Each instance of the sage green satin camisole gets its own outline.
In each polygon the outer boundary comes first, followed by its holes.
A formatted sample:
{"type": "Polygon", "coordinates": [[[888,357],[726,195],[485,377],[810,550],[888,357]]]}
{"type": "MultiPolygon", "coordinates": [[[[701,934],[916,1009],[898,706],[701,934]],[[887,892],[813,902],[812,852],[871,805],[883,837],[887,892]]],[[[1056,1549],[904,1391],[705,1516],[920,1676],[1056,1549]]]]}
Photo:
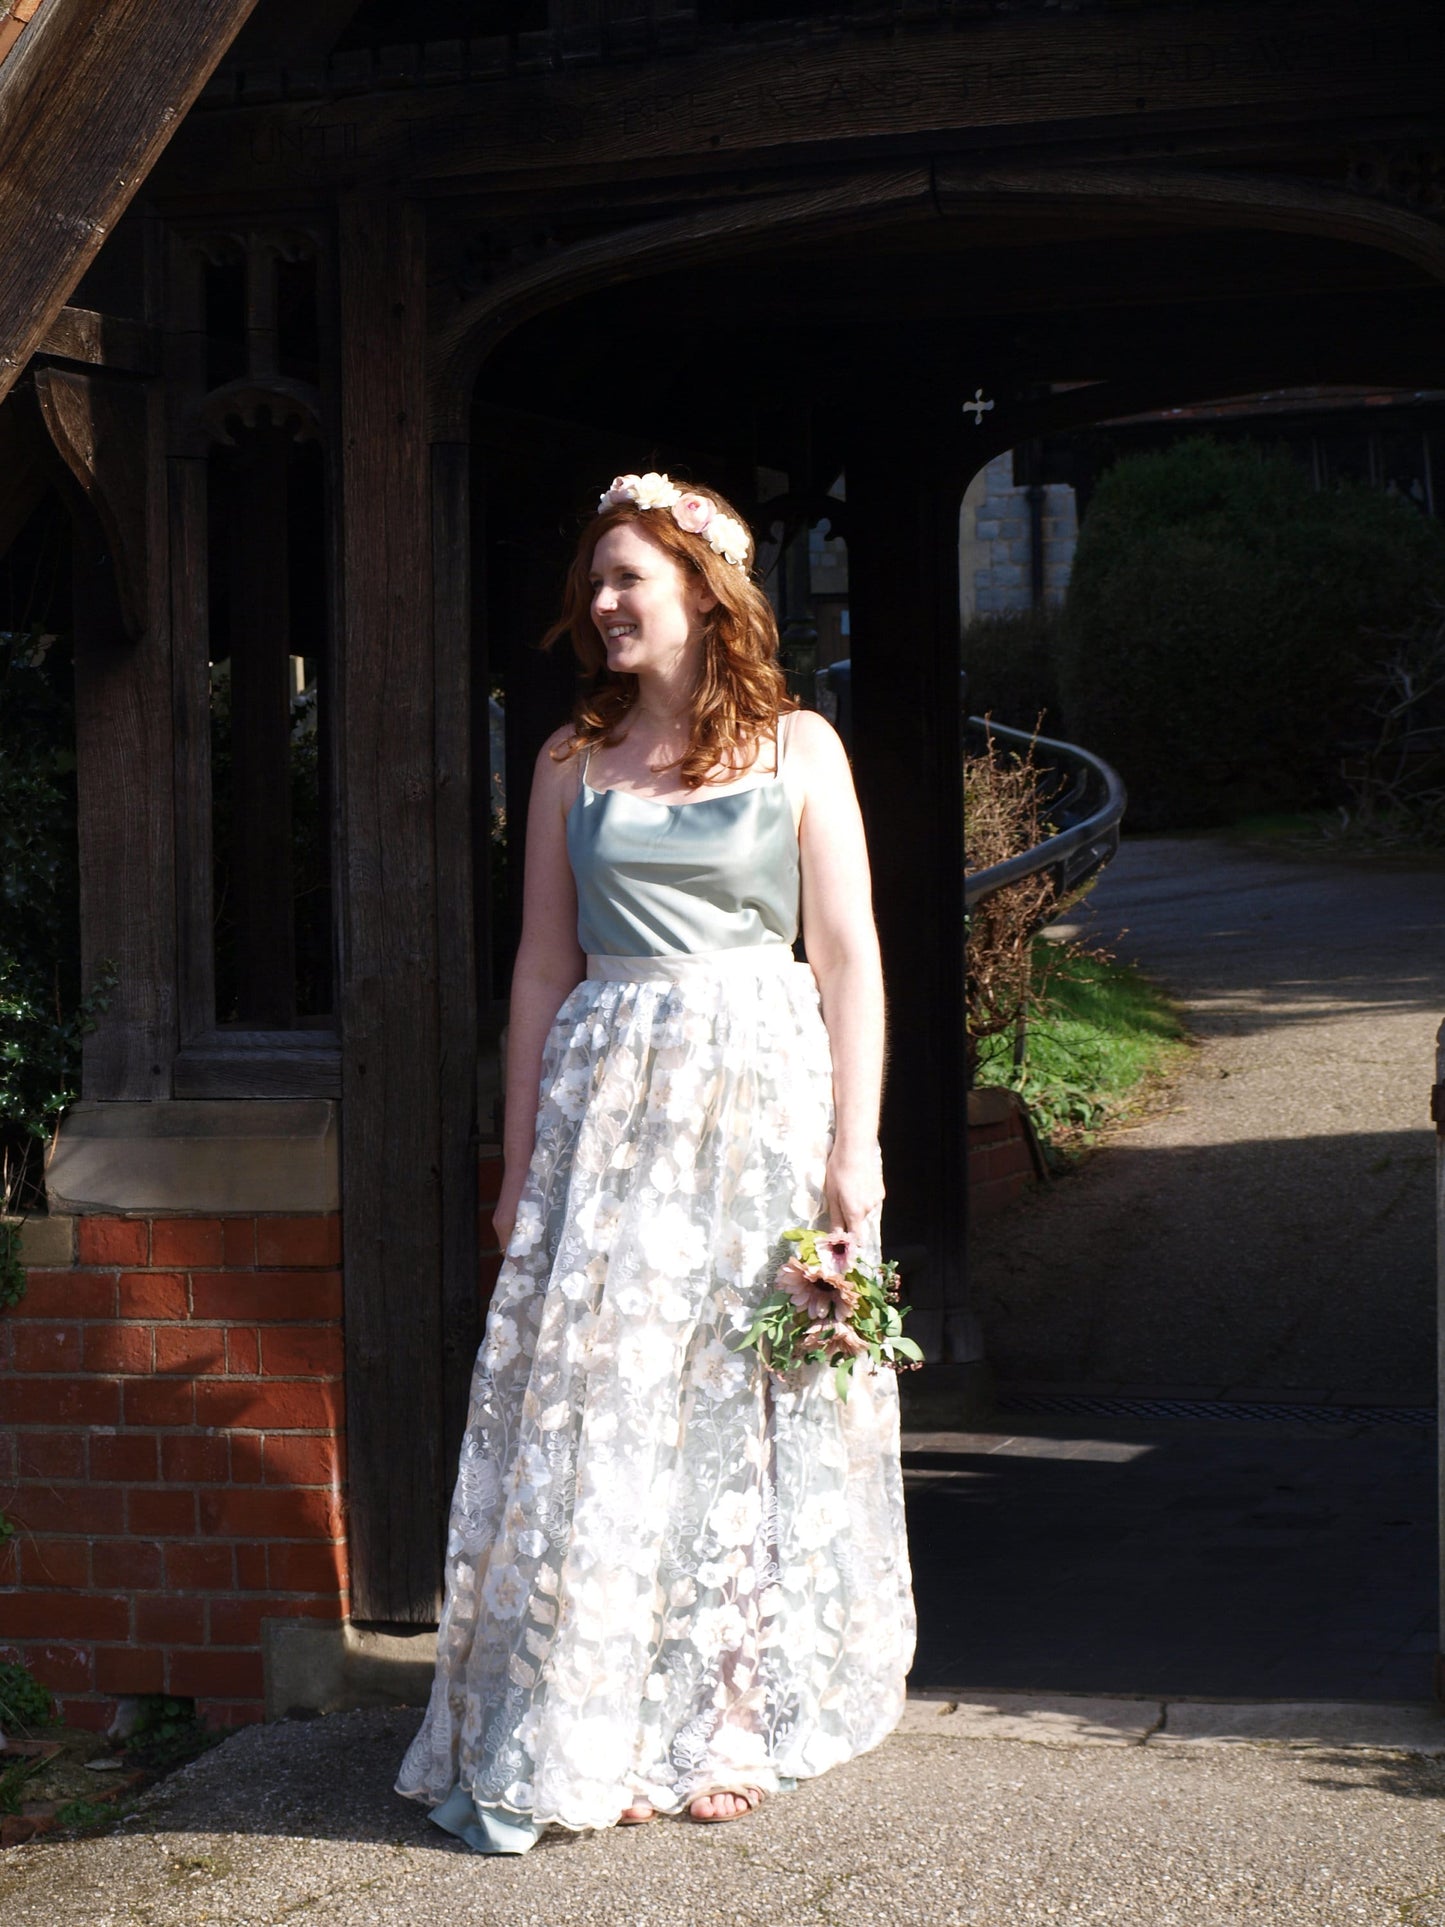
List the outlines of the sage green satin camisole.
{"type": "Polygon", "coordinates": [[[735,789],[673,805],[615,789],[596,790],[588,783],[585,763],[566,825],[567,848],[578,892],[578,944],[590,955],[636,957],[687,954],[772,945],[791,947],[798,933],[800,877],[797,833],[783,773],[786,731],[780,726],[777,773],[735,789]]]}

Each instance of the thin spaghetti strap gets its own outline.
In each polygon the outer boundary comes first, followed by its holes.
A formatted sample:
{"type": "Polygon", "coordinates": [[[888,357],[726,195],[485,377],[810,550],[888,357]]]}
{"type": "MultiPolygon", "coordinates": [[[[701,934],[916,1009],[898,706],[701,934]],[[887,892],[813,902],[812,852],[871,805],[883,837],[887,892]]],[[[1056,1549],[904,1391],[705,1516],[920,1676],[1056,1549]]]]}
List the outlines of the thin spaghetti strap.
{"type": "Polygon", "coordinates": [[[775,732],[775,778],[782,779],[788,729],[791,712],[779,716],[775,732]]]}
{"type": "Polygon", "coordinates": [[[590,765],[590,759],[593,746],[589,741],[580,768],[578,789],[580,794],[581,789],[587,785],[588,772],[590,765]]]}

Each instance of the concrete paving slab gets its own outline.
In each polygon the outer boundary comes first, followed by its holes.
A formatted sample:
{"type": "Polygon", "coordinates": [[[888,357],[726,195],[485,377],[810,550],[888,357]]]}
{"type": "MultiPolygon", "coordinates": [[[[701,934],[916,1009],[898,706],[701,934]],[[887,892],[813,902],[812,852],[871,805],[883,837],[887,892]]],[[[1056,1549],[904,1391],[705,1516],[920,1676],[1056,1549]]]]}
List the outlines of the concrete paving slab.
{"type": "Polygon", "coordinates": [[[7,1927],[357,1927],[973,1927],[1419,1927],[1445,1927],[1445,1761],[1340,1744],[1331,1751],[1260,1745],[1041,1744],[900,1732],[873,1753],[769,1802],[748,1819],[717,1827],[669,1821],[597,1834],[549,1836],[519,1860],[482,1860],[430,1826],[423,1813],[389,1790],[417,1714],[377,1710],[249,1729],[157,1789],[110,1835],[36,1842],[0,1856],[0,1917],[7,1927]]]}
{"type": "Polygon", "coordinates": [[[1008,1693],[992,1694],[968,1693],[955,1698],[910,1698],[899,1731],[900,1735],[948,1740],[1007,1740],[1059,1745],[1141,1745],[1164,1720],[1164,1702],[1154,1699],[1008,1693]]]}
{"type": "Polygon", "coordinates": [[[1149,1739],[1151,1747],[1168,1748],[1262,1743],[1331,1748],[1342,1745],[1445,1757],[1445,1709],[1438,1706],[1333,1702],[1256,1702],[1234,1705],[1212,1702],[1168,1701],[1162,1725],[1149,1739]]]}

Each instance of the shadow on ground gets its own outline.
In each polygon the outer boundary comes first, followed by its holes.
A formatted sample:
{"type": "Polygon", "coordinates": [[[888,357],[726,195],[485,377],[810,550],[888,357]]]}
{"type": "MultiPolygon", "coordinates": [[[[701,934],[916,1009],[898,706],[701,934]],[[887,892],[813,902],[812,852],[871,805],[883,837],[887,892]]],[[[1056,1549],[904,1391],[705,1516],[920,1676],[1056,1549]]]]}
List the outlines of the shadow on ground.
{"type": "Polygon", "coordinates": [[[917,1690],[971,1688],[1250,1698],[1427,1700],[1432,1690],[1435,1625],[1434,1430],[1425,1426],[1020,1418],[1019,1430],[909,1436],[904,1460],[921,1643],[911,1684],[917,1690]]]}

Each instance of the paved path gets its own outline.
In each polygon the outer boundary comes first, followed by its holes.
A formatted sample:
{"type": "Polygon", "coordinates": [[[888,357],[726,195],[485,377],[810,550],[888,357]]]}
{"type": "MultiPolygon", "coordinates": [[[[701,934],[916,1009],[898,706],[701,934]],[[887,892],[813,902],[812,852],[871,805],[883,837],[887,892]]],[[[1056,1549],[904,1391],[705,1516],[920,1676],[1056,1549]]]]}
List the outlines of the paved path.
{"type": "Polygon", "coordinates": [[[1432,1694],[1436,1638],[1436,1437],[1428,1426],[1125,1418],[1100,1415],[1065,1419],[1001,1415],[986,1431],[905,1438],[909,1526],[920,1620],[915,1689],[975,1687],[1305,1699],[1426,1700],[1432,1694]]]}
{"type": "Polygon", "coordinates": [[[1320,865],[1260,856],[1205,837],[1128,841],[1075,921],[1087,936],[1143,969],[1177,996],[1203,1046],[1166,1112],[1125,1133],[1049,1193],[979,1228],[970,1253],[989,1355],[1001,1379],[1147,1387],[1178,1395],[1427,1404],[1435,1397],[1433,1138],[1427,1111],[1435,1031],[1445,1013],[1445,873],[1320,865]]]}
{"type": "Polygon", "coordinates": [[[1121,1701],[1090,1704],[982,1701],[965,1708],[913,1703],[903,1729],[876,1753],[770,1802],[750,1819],[712,1828],[672,1822],[593,1835],[549,1837],[521,1860],[482,1860],[439,1833],[389,1788],[416,1713],[370,1711],[246,1731],[160,1788],[115,1835],[76,1841],[38,1841],[0,1856],[0,1919],[17,1927],[577,1927],[1043,1927],[1044,1922],[1143,1927],[1445,1927],[1445,1758],[1445,1717],[1286,1708],[1266,1723],[1244,1711],[1121,1701]],[[1227,1738],[1274,1728],[1300,1743],[1227,1738]]]}

